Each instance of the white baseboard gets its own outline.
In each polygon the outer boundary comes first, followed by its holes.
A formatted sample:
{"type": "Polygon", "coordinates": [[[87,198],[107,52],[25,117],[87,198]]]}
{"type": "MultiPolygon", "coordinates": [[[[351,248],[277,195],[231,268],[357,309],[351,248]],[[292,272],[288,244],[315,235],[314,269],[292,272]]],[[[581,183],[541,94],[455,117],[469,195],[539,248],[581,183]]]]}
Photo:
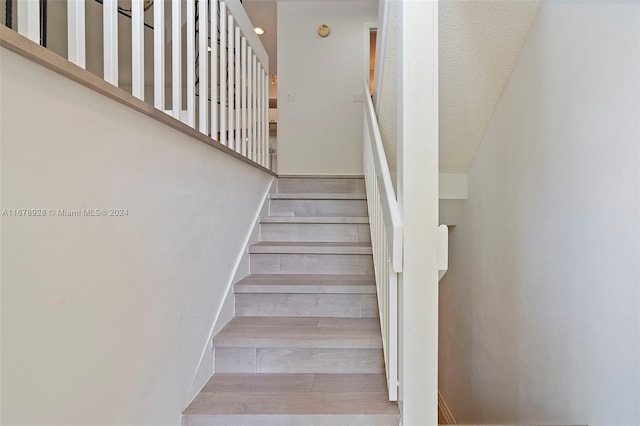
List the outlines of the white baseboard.
{"type": "Polygon", "coordinates": [[[227,287],[225,291],[225,296],[217,308],[212,325],[203,349],[196,369],[192,378],[188,393],[189,397],[186,406],[192,401],[213,374],[215,370],[213,347],[213,338],[218,331],[233,317],[234,313],[233,285],[238,281],[249,274],[248,247],[252,243],[257,241],[259,237],[259,221],[268,203],[268,195],[277,180],[274,179],[265,192],[262,197],[262,201],[254,216],[253,225],[249,230],[242,245],[242,249],[237,255],[227,287]]]}

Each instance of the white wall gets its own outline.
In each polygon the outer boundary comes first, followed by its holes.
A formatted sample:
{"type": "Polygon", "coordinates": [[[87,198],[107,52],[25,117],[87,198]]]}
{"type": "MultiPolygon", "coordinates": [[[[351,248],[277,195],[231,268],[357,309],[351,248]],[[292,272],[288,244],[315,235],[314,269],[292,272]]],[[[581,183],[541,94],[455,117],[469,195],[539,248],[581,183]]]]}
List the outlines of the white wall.
{"type": "Polygon", "coordinates": [[[1,48],[1,73],[2,209],[35,208],[49,209],[128,208],[127,217],[1,217],[2,354],[2,424],[93,425],[179,425],[181,412],[193,396],[189,390],[213,322],[272,177],[1,48]]]}
{"type": "Polygon", "coordinates": [[[469,198],[459,224],[451,233],[450,268],[440,287],[440,388],[459,423],[640,425],[640,320],[639,316],[640,258],[640,4],[631,2],[549,2],[544,4],[469,172],[469,198]]]}
{"type": "Polygon", "coordinates": [[[359,1],[328,2],[278,2],[278,173],[286,174],[362,174],[362,128],[363,106],[362,102],[354,102],[354,94],[364,96],[363,80],[368,66],[368,39],[364,25],[368,22],[373,23],[377,22],[377,1],[359,1]],[[320,24],[328,24],[332,33],[325,39],[317,36],[317,29],[320,24]],[[290,95],[295,99],[294,103],[288,101],[290,95]]]}

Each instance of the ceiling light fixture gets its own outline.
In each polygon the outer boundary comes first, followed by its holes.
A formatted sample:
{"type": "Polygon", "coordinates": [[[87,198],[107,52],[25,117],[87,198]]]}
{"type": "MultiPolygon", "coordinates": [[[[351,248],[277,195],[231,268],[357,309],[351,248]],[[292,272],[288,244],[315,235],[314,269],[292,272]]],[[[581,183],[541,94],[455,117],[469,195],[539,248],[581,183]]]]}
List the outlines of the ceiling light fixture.
{"type": "Polygon", "coordinates": [[[254,29],[256,34],[261,35],[263,35],[265,33],[264,29],[263,29],[260,27],[255,27],[254,29]]]}

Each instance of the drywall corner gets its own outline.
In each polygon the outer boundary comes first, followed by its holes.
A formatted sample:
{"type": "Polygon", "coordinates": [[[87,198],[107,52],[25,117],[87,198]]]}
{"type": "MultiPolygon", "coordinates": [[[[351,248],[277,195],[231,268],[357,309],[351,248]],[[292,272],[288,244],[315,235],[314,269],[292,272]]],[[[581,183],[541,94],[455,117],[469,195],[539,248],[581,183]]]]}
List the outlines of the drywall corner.
{"type": "Polygon", "coordinates": [[[459,221],[463,211],[468,195],[468,191],[467,174],[461,174],[439,173],[439,223],[454,227],[459,221]]]}

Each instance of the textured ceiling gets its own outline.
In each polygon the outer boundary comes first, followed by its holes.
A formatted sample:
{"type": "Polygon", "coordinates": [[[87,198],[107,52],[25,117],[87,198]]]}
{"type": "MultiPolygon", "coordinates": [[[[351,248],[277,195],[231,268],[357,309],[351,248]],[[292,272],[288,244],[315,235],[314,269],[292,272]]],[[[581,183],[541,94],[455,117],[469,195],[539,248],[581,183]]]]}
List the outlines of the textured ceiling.
{"type": "Polygon", "coordinates": [[[446,173],[466,173],[474,157],[505,86],[516,63],[540,5],[541,0],[441,0],[439,13],[440,143],[440,171],[446,173]]]}

